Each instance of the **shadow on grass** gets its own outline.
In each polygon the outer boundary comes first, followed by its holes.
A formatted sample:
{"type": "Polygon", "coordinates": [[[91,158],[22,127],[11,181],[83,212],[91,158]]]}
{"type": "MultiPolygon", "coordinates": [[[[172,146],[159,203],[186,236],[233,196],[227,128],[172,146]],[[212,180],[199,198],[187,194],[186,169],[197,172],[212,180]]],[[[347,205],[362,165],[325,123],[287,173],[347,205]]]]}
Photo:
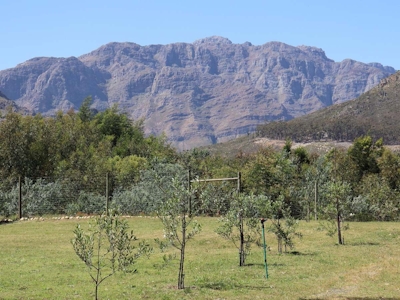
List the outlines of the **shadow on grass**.
{"type": "MultiPolygon", "coordinates": [[[[253,267],[251,266],[265,267],[264,263],[248,263],[250,264],[245,264],[244,267],[253,267]]],[[[268,263],[268,266],[280,267],[285,266],[285,264],[279,263],[268,263]]]]}
{"type": "MultiPolygon", "coordinates": [[[[351,242],[353,243],[348,243],[345,245],[350,246],[379,246],[380,244],[381,243],[373,242],[351,242]]],[[[383,297],[382,299],[384,299],[383,297]]]]}
{"type": "Polygon", "coordinates": [[[6,224],[10,224],[14,222],[12,220],[4,219],[5,220],[0,220],[0,225],[6,224]]]}
{"type": "Polygon", "coordinates": [[[202,288],[208,288],[208,289],[225,291],[229,290],[245,288],[249,289],[260,290],[268,289],[271,287],[267,286],[254,286],[235,284],[237,283],[225,282],[221,281],[219,282],[212,282],[199,284],[198,286],[202,288]]]}
{"type": "Polygon", "coordinates": [[[316,256],[317,254],[318,253],[312,252],[308,253],[296,251],[290,251],[292,252],[288,252],[286,253],[290,255],[303,256],[316,256]]]}
{"type": "Polygon", "coordinates": [[[228,290],[233,289],[238,287],[234,284],[225,282],[210,282],[208,283],[203,283],[198,285],[202,288],[206,288],[216,290],[228,290]]]}
{"type": "Polygon", "coordinates": [[[245,264],[244,267],[250,267],[255,266],[264,267],[264,264],[262,263],[248,263],[250,264],[245,264]]]}

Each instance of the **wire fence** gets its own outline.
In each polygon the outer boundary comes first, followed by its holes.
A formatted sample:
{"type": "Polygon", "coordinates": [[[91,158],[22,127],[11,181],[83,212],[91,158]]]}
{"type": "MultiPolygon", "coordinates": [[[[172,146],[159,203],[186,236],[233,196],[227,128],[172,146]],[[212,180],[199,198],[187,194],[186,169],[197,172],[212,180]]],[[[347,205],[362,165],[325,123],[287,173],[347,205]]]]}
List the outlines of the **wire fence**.
{"type": "MultiPolygon", "coordinates": [[[[163,189],[159,188],[150,178],[144,178],[139,182],[133,182],[132,178],[115,178],[107,173],[102,176],[62,177],[54,178],[49,177],[33,178],[14,178],[5,183],[0,182],[0,219],[5,218],[19,219],[46,216],[77,216],[98,215],[112,208],[125,215],[156,215],[157,208],[168,196],[163,189]]],[[[187,182],[189,189],[194,184],[199,192],[194,192],[193,199],[189,203],[189,212],[193,210],[196,214],[217,216],[223,215],[229,210],[232,200],[241,188],[241,176],[239,172],[237,177],[214,179],[191,179],[190,173],[183,176],[182,180],[187,182]]],[[[315,210],[319,209],[310,202],[306,205],[293,198],[291,203],[285,203],[290,206],[291,214],[297,218],[309,217],[315,210]]],[[[171,184],[171,176],[165,176],[165,184],[171,184]]]]}
{"type": "MultiPolygon", "coordinates": [[[[164,191],[145,180],[139,184],[135,184],[124,178],[114,178],[106,173],[104,176],[75,178],[52,178],[48,177],[36,178],[16,178],[6,184],[0,185],[0,217],[25,218],[48,216],[75,216],[98,215],[112,208],[125,215],[154,215],[160,202],[165,201],[168,196],[164,191]]],[[[194,195],[193,206],[197,213],[207,215],[220,215],[227,211],[234,191],[238,188],[237,177],[232,184],[225,183],[216,185],[203,182],[208,180],[195,181],[191,184],[204,184],[201,195],[194,195]],[[197,207],[201,204],[201,209],[197,207]]]]}
{"type": "Polygon", "coordinates": [[[48,215],[66,215],[89,214],[96,214],[106,211],[108,202],[111,198],[113,189],[118,187],[112,179],[107,174],[103,176],[76,178],[51,178],[47,177],[37,178],[19,178],[12,181],[5,187],[0,188],[0,216],[17,216],[18,218],[48,215]]]}

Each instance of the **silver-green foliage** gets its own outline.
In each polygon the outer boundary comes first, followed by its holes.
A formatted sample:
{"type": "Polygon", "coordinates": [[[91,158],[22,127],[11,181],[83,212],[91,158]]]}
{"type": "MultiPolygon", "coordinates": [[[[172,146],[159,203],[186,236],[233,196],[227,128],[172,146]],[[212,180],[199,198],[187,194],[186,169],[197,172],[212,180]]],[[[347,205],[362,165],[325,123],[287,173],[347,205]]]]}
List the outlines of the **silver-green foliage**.
{"type": "MultiPolygon", "coordinates": [[[[59,181],[51,182],[46,182],[45,180],[41,179],[34,181],[26,177],[21,186],[22,198],[22,211],[24,216],[64,213],[65,207],[68,200],[68,196],[65,193],[61,183],[59,181]]],[[[2,210],[0,213],[6,216],[16,215],[18,213],[19,191],[18,184],[9,191],[0,191],[0,199],[2,210]]]]}
{"type": "Polygon", "coordinates": [[[123,214],[132,215],[138,215],[142,214],[151,215],[155,209],[153,204],[153,200],[148,190],[139,185],[136,185],[127,190],[120,190],[116,191],[113,195],[112,202],[112,207],[118,211],[123,214]]]}
{"type": "Polygon", "coordinates": [[[328,235],[333,236],[336,232],[338,236],[338,243],[343,244],[342,230],[349,228],[344,222],[350,215],[350,210],[352,197],[351,196],[351,188],[350,184],[344,181],[332,181],[327,183],[327,189],[326,202],[322,209],[324,220],[321,224],[323,228],[327,230],[328,235]],[[334,223],[337,226],[333,226],[334,223]]]}
{"type": "Polygon", "coordinates": [[[313,215],[315,221],[320,213],[320,207],[321,199],[323,199],[326,194],[324,187],[325,187],[325,183],[329,181],[329,165],[327,162],[326,156],[321,156],[315,160],[313,164],[311,164],[305,168],[302,174],[299,186],[295,186],[291,189],[291,193],[292,197],[300,199],[300,203],[302,208],[303,208],[302,217],[309,221],[313,215]]]}
{"type": "Polygon", "coordinates": [[[358,220],[367,220],[390,221],[395,221],[399,220],[400,202],[399,191],[391,188],[388,181],[384,178],[376,174],[370,174],[363,177],[361,184],[362,195],[353,200],[351,204],[352,213],[354,214],[354,218],[358,220]]]}
{"type": "MultiPolygon", "coordinates": [[[[194,218],[197,212],[191,211],[192,201],[197,191],[194,189],[188,189],[188,181],[181,177],[174,177],[171,181],[171,185],[163,186],[160,182],[160,188],[167,197],[158,207],[156,212],[164,227],[164,235],[165,237],[171,245],[180,251],[180,263],[178,275],[178,289],[184,289],[184,269],[185,253],[187,242],[190,240],[201,231],[201,226],[194,218]]],[[[194,204],[193,207],[197,207],[194,204]]]]}
{"type": "Polygon", "coordinates": [[[140,182],[126,190],[119,190],[114,193],[111,206],[120,212],[120,213],[133,215],[144,214],[156,214],[156,212],[162,203],[166,201],[169,197],[168,193],[171,189],[171,178],[174,177],[184,180],[187,176],[185,172],[181,166],[176,164],[156,163],[149,169],[142,172],[140,182]]]}
{"type": "Polygon", "coordinates": [[[0,190],[0,216],[5,216],[7,217],[18,214],[18,189],[14,189],[10,191],[4,191],[0,190]]]}
{"type": "Polygon", "coordinates": [[[168,243],[180,251],[180,259],[178,277],[178,289],[184,289],[184,268],[186,244],[190,240],[201,231],[201,226],[194,218],[197,214],[201,206],[198,205],[199,191],[195,188],[191,188],[189,182],[189,172],[184,170],[182,166],[175,164],[156,163],[152,168],[142,173],[141,180],[137,187],[146,191],[146,195],[151,206],[154,212],[161,221],[164,228],[164,236],[168,243]]]}
{"type": "Polygon", "coordinates": [[[232,189],[232,185],[225,182],[219,185],[207,183],[201,189],[203,190],[199,196],[199,200],[197,204],[199,206],[197,210],[198,213],[205,215],[215,216],[224,215],[228,212],[230,207],[232,196],[236,191],[232,189]]]}
{"type": "Polygon", "coordinates": [[[95,286],[95,299],[98,299],[98,288],[101,283],[118,271],[129,272],[135,272],[133,266],[136,260],[143,254],[149,254],[153,250],[144,240],[136,247],[132,244],[137,238],[133,235],[133,231],[129,231],[129,226],[126,220],[121,219],[117,214],[104,214],[90,221],[87,233],[86,233],[78,223],[74,231],[74,237],[71,242],[74,250],[77,255],[85,264],[89,274],[95,286]]]}
{"type": "Polygon", "coordinates": [[[100,195],[96,193],[92,193],[83,191],[80,191],[78,196],[76,200],[71,202],[67,204],[65,212],[70,215],[74,215],[78,213],[91,214],[101,214],[105,210],[106,206],[106,198],[104,195],[100,195]]]}
{"type": "Polygon", "coordinates": [[[283,196],[281,195],[275,201],[271,202],[267,202],[267,206],[265,209],[270,212],[271,224],[269,231],[273,232],[277,238],[278,244],[278,252],[282,253],[284,248],[284,250],[286,253],[288,248],[293,249],[295,245],[294,242],[294,238],[299,237],[297,238],[302,238],[302,233],[297,231],[298,224],[298,220],[293,217],[290,212],[290,208],[285,204],[283,196]]]}
{"type": "Polygon", "coordinates": [[[220,220],[220,225],[217,229],[217,233],[224,238],[231,241],[239,251],[239,265],[244,267],[246,257],[250,252],[252,243],[260,244],[260,218],[263,217],[263,210],[259,210],[269,199],[263,195],[257,196],[252,194],[248,195],[242,194],[237,194],[232,196],[229,210],[220,220]]]}

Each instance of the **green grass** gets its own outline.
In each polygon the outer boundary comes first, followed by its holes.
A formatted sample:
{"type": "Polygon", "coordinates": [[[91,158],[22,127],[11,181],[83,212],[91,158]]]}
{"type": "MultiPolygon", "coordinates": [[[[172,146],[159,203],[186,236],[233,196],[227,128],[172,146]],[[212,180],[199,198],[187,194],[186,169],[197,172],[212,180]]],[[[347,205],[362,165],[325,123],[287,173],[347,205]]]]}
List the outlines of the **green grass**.
{"type": "MultiPolygon", "coordinates": [[[[157,250],[149,259],[141,258],[136,265],[138,272],[134,274],[116,274],[105,281],[100,287],[99,295],[100,299],[360,299],[395,299],[400,296],[400,223],[351,223],[349,230],[344,232],[346,246],[335,245],[336,240],[317,230],[318,222],[301,222],[300,229],[304,236],[301,240],[296,240],[296,250],[288,254],[278,255],[275,238],[269,232],[266,236],[269,248],[268,254],[269,278],[265,278],[262,249],[254,247],[245,267],[238,267],[238,251],[232,244],[216,235],[214,231],[218,224],[217,218],[197,218],[203,226],[203,231],[188,243],[185,267],[185,290],[177,290],[178,253],[172,248],[167,250],[167,254],[177,253],[177,258],[161,268],[163,254],[157,250]]],[[[0,299],[93,299],[93,285],[84,265],[75,254],[70,242],[75,225],[79,222],[85,227],[88,220],[63,220],[27,221],[0,225],[0,299]]],[[[153,218],[136,217],[129,219],[129,224],[139,239],[151,240],[164,237],[160,220],[153,218]]]]}

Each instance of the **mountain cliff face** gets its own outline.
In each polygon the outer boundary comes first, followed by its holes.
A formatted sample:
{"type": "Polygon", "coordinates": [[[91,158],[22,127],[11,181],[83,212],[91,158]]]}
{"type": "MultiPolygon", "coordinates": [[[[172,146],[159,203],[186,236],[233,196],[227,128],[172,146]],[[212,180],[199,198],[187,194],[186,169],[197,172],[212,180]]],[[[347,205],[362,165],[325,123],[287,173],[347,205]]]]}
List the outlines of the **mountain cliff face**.
{"type": "Polygon", "coordinates": [[[19,107],[15,102],[9,99],[8,98],[7,96],[0,91],[0,120],[11,108],[11,110],[19,113],[24,115],[28,115],[32,114],[32,112],[27,110],[27,109],[19,107]]]}
{"type": "Polygon", "coordinates": [[[159,134],[164,131],[172,144],[182,149],[224,141],[245,133],[253,131],[258,124],[277,119],[289,120],[334,104],[354,99],[378,84],[381,80],[396,71],[377,63],[367,64],[351,60],[336,62],[327,58],[323,50],[306,46],[293,47],[280,42],[270,42],[260,46],[255,46],[249,43],[235,44],[223,37],[210,37],[191,43],[177,43],[166,45],[141,46],[134,43],[110,43],[78,58],[34,58],[11,69],[0,71],[0,89],[19,105],[48,116],[59,110],[78,109],[83,99],[90,94],[93,98],[93,108],[102,110],[115,104],[134,119],[145,118],[145,132],[159,134]]]}

